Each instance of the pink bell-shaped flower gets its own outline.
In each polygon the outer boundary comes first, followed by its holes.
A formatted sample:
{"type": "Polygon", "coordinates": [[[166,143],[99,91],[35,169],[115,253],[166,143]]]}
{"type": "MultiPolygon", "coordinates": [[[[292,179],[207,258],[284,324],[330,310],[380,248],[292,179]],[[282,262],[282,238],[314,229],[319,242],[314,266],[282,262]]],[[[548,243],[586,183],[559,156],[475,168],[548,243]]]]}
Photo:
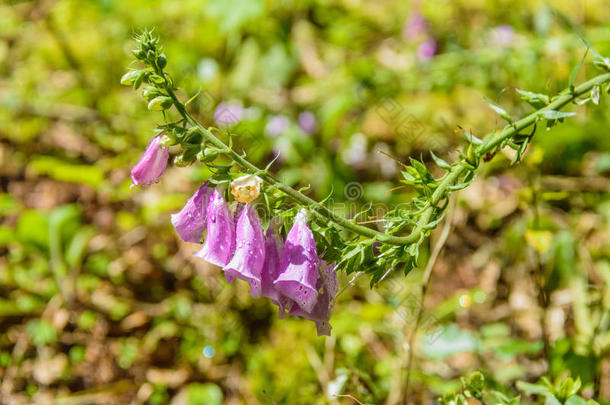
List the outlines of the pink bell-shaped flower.
{"type": "Polygon", "coordinates": [[[156,182],[161,176],[166,168],[169,157],[169,149],[161,144],[161,135],[158,135],[152,139],[138,163],[131,170],[132,187],[139,185],[150,185],[156,182]]]}
{"type": "Polygon", "coordinates": [[[275,289],[273,284],[280,272],[280,262],[284,243],[277,233],[273,223],[270,223],[267,231],[265,235],[265,259],[261,274],[262,296],[266,297],[272,300],[275,304],[279,306],[281,296],[280,292],[275,289]]]}
{"type": "Polygon", "coordinates": [[[238,219],[236,227],[236,245],[235,252],[231,260],[223,269],[226,279],[230,284],[235,278],[239,278],[249,283],[250,287],[250,294],[256,298],[261,296],[261,274],[265,258],[265,245],[262,227],[255,209],[249,204],[245,204],[238,219]]]}
{"type": "Polygon", "coordinates": [[[306,222],[306,211],[303,209],[296,215],[294,224],[287,236],[280,264],[280,274],[274,283],[274,287],[284,296],[291,299],[302,309],[308,313],[312,311],[317,300],[318,295],[316,284],[319,277],[317,269],[319,260],[317,254],[315,241],[313,235],[306,222]]]}
{"type": "Polygon", "coordinates": [[[288,314],[305,318],[315,322],[318,336],[326,335],[330,337],[331,327],[329,322],[331,311],[334,305],[334,300],[338,291],[337,276],[334,263],[326,264],[323,260],[320,265],[322,277],[318,280],[317,285],[320,292],[316,304],[311,312],[307,313],[297,306],[293,306],[288,314]]]}
{"type": "Polygon", "coordinates": [[[228,263],[234,251],[235,245],[235,222],[224,198],[219,190],[215,189],[211,197],[207,207],[207,235],[202,249],[193,256],[199,257],[212,264],[222,267],[228,263]]]}
{"type": "Polygon", "coordinates": [[[171,215],[171,222],[182,239],[187,242],[201,242],[202,234],[206,227],[207,219],[206,221],[207,206],[213,189],[207,186],[209,182],[205,182],[188,200],[180,212],[171,215]]]}

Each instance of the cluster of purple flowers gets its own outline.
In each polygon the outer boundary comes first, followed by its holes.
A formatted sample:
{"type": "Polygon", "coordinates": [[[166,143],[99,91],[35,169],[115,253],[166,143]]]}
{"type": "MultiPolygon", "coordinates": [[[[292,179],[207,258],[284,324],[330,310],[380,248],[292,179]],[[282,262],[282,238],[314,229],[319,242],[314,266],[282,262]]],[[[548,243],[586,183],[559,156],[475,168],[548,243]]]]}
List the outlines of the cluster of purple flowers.
{"type": "MultiPolygon", "coordinates": [[[[210,187],[209,182],[204,183],[189,199],[181,211],[171,216],[171,221],[180,237],[187,242],[200,242],[205,230],[206,236],[201,250],[194,255],[223,269],[226,280],[230,283],[240,278],[249,284],[249,292],[254,297],[267,297],[278,306],[280,318],[291,315],[315,321],[318,335],[330,335],[331,328],[329,322],[330,314],[337,291],[337,279],[335,266],[319,258],[313,234],[307,223],[307,216],[304,208],[295,217],[294,223],[283,242],[272,220],[265,233],[252,201],[258,196],[259,179],[254,176],[245,176],[233,182],[232,191],[239,203],[232,214],[220,187],[210,187]]],[[[165,169],[169,155],[157,136],[151,142],[141,159],[131,172],[133,185],[150,185],[157,181],[165,169]]]]}

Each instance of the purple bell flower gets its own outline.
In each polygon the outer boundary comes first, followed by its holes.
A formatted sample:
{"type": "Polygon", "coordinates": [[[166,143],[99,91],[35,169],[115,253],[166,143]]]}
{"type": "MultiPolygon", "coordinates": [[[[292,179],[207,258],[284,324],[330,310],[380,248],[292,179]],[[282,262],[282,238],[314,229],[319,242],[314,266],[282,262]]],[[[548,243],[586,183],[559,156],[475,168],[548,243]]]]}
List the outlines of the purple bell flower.
{"type": "Polygon", "coordinates": [[[228,263],[234,251],[235,245],[235,222],[224,198],[219,190],[215,189],[211,197],[207,207],[207,235],[202,249],[193,256],[199,257],[212,264],[222,267],[228,263]]]}
{"type": "Polygon", "coordinates": [[[321,272],[322,276],[317,283],[317,287],[321,292],[313,309],[309,314],[297,306],[293,306],[290,311],[290,315],[302,317],[315,322],[318,336],[326,335],[330,337],[331,327],[329,321],[335,298],[338,291],[337,274],[333,263],[328,264],[323,261],[321,263],[321,272]]]}
{"type": "Polygon", "coordinates": [[[135,165],[131,171],[132,187],[139,185],[150,185],[156,182],[161,176],[166,168],[169,157],[169,149],[161,144],[161,135],[158,135],[152,139],[141,158],[139,162],[135,165]]]}
{"type": "Polygon", "coordinates": [[[315,241],[312,233],[306,223],[306,211],[303,209],[296,215],[294,224],[287,236],[280,264],[280,274],[274,283],[274,287],[284,296],[291,299],[306,312],[311,312],[317,300],[318,295],[316,284],[319,277],[317,269],[319,260],[317,254],[315,241]]]}
{"type": "Polygon", "coordinates": [[[283,241],[277,233],[273,223],[271,223],[265,235],[265,259],[261,274],[262,292],[262,296],[269,298],[272,302],[281,307],[281,295],[279,291],[275,289],[273,284],[280,272],[280,262],[282,255],[283,245],[283,241]]]}
{"type": "Polygon", "coordinates": [[[245,204],[237,222],[236,231],[236,245],[235,252],[231,260],[223,269],[226,279],[230,284],[235,278],[239,278],[249,283],[250,287],[250,293],[254,298],[261,297],[261,274],[265,258],[265,246],[262,227],[255,209],[249,204],[245,204]]]}
{"type": "Polygon", "coordinates": [[[180,212],[171,215],[171,222],[182,239],[186,242],[200,242],[202,234],[206,227],[206,216],[207,208],[213,189],[207,186],[209,182],[205,182],[188,200],[180,212]]]}

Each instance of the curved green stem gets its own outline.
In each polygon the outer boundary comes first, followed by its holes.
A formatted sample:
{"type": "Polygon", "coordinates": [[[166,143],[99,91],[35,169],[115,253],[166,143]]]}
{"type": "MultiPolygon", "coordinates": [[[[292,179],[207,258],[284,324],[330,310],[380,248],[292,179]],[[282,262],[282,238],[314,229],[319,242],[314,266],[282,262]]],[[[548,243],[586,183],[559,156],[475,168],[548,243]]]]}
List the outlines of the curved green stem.
{"type": "MultiPolygon", "coordinates": [[[[260,176],[263,180],[279,189],[294,200],[302,204],[316,207],[311,211],[319,218],[333,221],[338,225],[348,230],[384,243],[396,245],[405,245],[415,242],[420,239],[422,233],[426,232],[426,227],[438,203],[448,196],[448,188],[457,183],[459,179],[468,169],[460,164],[452,166],[451,171],[438,186],[431,197],[429,207],[424,210],[416,225],[411,231],[409,235],[403,236],[389,235],[355,223],[334,213],[331,209],[319,203],[298,191],[280,182],[268,173],[260,169],[230,148],[210,131],[204,127],[187,112],[185,106],[179,101],[170,85],[166,80],[165,89],[181,116],[191,125],[198,127],[207,141],[219,149],[249,172],[260,176]]],[[[488,135],[481,144],[474,151],[475,160],[479,161],[484,155],[495,150],[505,140],[517,134],[522,130],[536,123],[539,119],[540,112],[546,110],[558,110],[589,91],[596,86],[610,82],[610,73],[599,75],[571,90],[566,91],[556,98],[547,106],[505,127],[501,132],[488,135]]],[[[158,73],[165,76],[162,72],[159,68],[158,73]]]]}

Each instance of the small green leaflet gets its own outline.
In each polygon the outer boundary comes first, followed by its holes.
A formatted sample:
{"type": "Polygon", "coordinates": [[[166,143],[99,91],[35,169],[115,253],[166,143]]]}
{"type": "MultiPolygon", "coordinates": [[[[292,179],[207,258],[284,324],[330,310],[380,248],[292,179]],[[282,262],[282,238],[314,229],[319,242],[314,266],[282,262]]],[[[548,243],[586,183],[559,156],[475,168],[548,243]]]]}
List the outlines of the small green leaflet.
{"type": "Polygon", "coordinates": [[[484,98],[484,101],[498,114],[504,119],[510,123],[514,123],[512,119],[506,111],[502,108],[494,104],[486,98],[484,98]]]}
{"type": "Polygon", "coordinates": [[[549,96],[543,94],[535,93],[523,90],[516,89],[517,93],[521,96],[521,99],[525,101],[533,107],[537,109],[543,108],[549,104],[550,100],[549,96]]]}
{"type": "Polygon", "coordinates": [[[553,110],[543,110],[538,113],[539,118],[550,120],[553,120],[560,119],[576,115],[576,113],[574,112],[565,112],[553,110]]]}

